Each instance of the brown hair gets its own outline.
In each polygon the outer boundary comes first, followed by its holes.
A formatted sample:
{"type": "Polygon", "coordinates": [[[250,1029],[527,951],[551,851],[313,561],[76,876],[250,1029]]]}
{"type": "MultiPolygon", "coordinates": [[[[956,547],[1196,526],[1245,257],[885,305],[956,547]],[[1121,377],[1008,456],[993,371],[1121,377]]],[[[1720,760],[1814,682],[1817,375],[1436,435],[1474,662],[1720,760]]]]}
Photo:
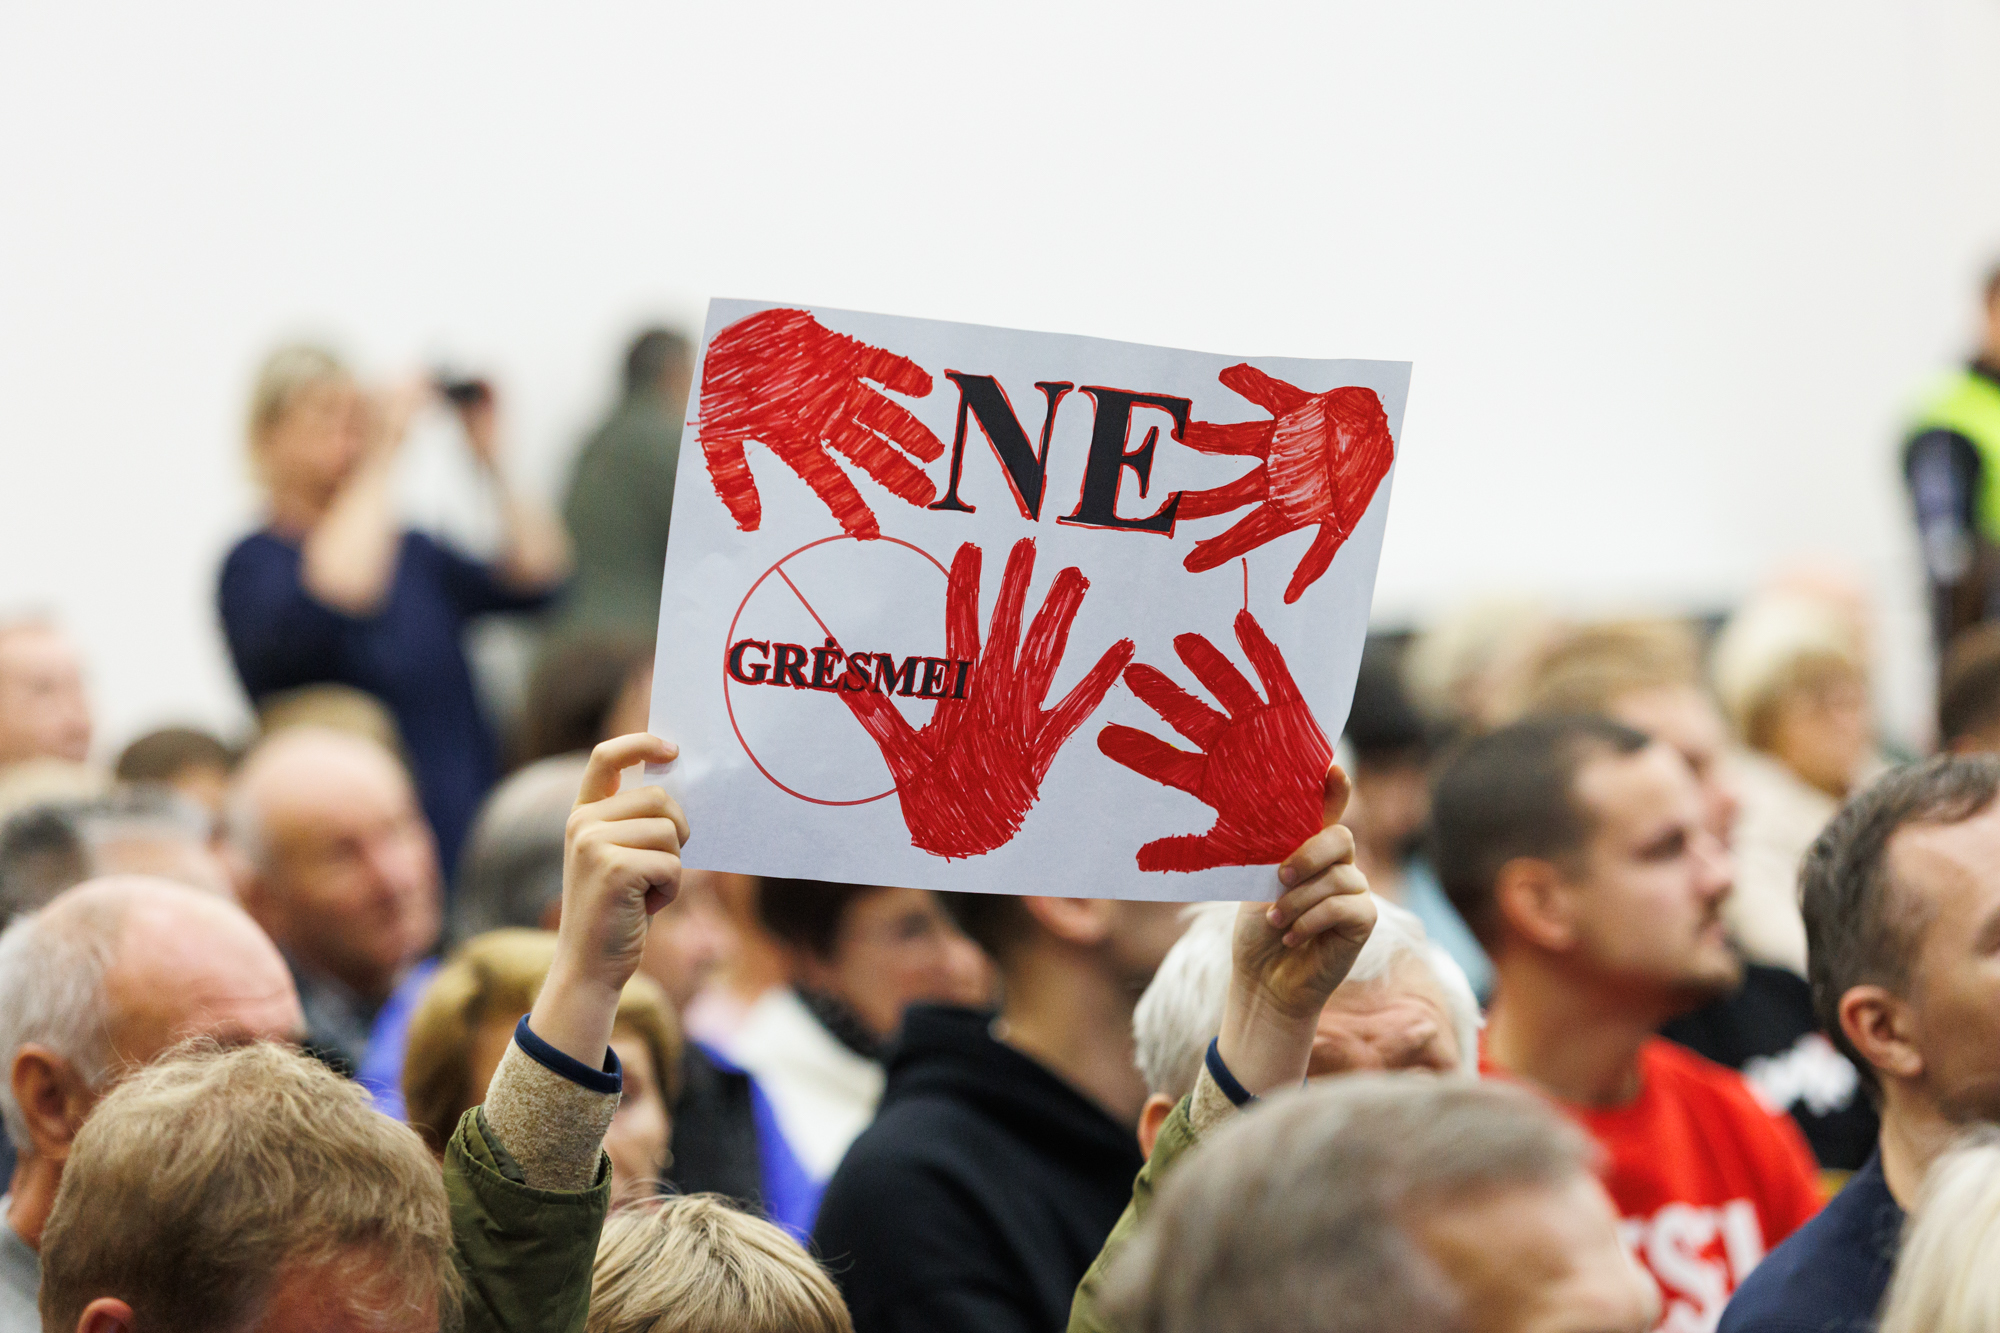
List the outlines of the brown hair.
{"type": "Polygon", "coordinates": [[[1969,629],[1952,639],[1941,670],[1938,707],[1939,739],[1947,748],[2000,726],[2000,625],[1988,624],[1969,629]]]}
{"type": "MultiPolygon", "coordinates": [[[[458,948],[427,985],[409,1025],[402,1079],[409,1123],[435,1152],[441,1155],[464,1112],[483,1100],[485,1089],[471,1086],[471,1051],[477,1032],[489,1022],[512,1022],[531,1011],[555,958],[556,935],[542,930],[509,928],[478,935],[458,948]]],[[[648,976],[634,975],[620,995],[615,1028],[639,1036],[652,1055],[662,1099],[671,1107],[677,1096],[682,1037],[666,994],[648,976]]]]}
{"type": "Polygon", "coordinates": [[[671,1197],[619,1212],[605,1223],[594,1265],[586,1333],[854,1333],[850,1316],[836,1286],[799,1244],[774,1224],[733,1209],[717,1195],[671,1197]]]}
{"type": "Polygon", "coordinates": [[[182,1046],[121,1084],[100,1103],[75,1139],[43,1238],[40,1307],[45,1327],[74,1328],[89,1301],[113,1296],[132,1306],[138,1326],[156,1333],[184,1333],[246,1326],[255,1319],[279,1280],[302,1264],[344,1268],[339,1285],[355,1308],[379,1314],[456,1310],[448,1204],[438,1170],[413,1132],[374,1110],[364,1089],[287,1047],[263,1042],[225,1050],[208,1040],[182,1046]]]}
{"type": "Polygon", "coordinates": [[[1989,807],[2000,792],[2000,758],[1983,756],[1942,757],[1893,770],[1847,801],[1806,852],[1800,874],[1800,898],[1808,946],[1807,972],[1818,1022],[1840,1050],[1854,1063],[1871,1089],[1879,1087],[1878,1073],[1847,1037],[1839,1016],[1840,999],[1853,987],[1873,984],[1899,994],[1908,990],[1913,959],[1931,907],[1923,898],[1894,883],[1888,867],[1889,845],[1897,833],[1909,825],[1949,825],[1974,817],[1989,807]]]}

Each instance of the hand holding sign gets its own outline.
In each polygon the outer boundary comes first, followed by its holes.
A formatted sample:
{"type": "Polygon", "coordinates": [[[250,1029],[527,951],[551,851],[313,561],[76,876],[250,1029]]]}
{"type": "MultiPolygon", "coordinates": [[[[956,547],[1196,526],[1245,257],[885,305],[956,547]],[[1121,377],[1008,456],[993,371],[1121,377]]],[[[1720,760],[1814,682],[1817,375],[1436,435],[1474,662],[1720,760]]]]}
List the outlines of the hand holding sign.
{"type": "Polygon", "coordinates": [[[761,525],[762,507],[746,457],[746,443],[762,442],[811,487],[850,536],[869,539],[880,535],[876,517],[851,479],[827,451],[836,449],[895,495],[923,507],[937,498],[934,484],[906,454],[928,463],[942,457],[943,443],[911,413],[865,381],[917,398],[931,393],[931,375],[906,358],[829,330],[803,310],[770,308],[721,329],[710,344],[703,370],[698,425],[703,452],[714,487],[741,531],[754,531],[761,525]]]}
{"type": "Polygon", "coordinates": [[[964,698],[941,697],[929,722],[920,731],[911,727],[885,693],[843,691],[840,695],[879,747],[894,776],[898,797],[914,846],[941,857],[969,857],[992,851],[1016,835],[1058,750],[1096,708],[1135,652],[1130,639],[1116,642],[1054,709],[1042,709],[1089,582],[1072,566],[1058,573],[1023,642],[1020,623],[1034,563],[1034,539],[1022,538],[1011,550],[983,652],[978,623],[981,550],[969,541],[958,548],[947,580],[946,659],[974,661],[964,698]]]}
{"type": "Polygon", "coordinates": [[[1288,584],[1283,600],[1290,605],[1325,571],[1362,516],[1394,460],[1394,444],[1381,401],[1373,390],[1349,386],[1314,395],[1243,363],[1221,371],[1219,382],[1273,414],[1274,421],[1228,424],[1190,422],[1183,441],[1200,452],[1261,457],[1265,462],[1233,483],[1182,495],[1177,518],[1185,520],[1222,514],[1253,503],[1258,507],[1221,535],[1200,541],[1183,564],[1192,573],[1214,568],[1301,527],[1317,526],[1319,531],[1288,584]]]}
{"type": "Polygon", "coordinates": [[[1226,709],[1227,716],[1205,705],[1148,664],[1134,664],[1125,673],[1126,683],[1174,729],[1204,750],[1190,754],[1135,728],[1112,724],[1100,733],[1098,745],[1104,754],[1146,777],[1192,795],[1217,810],[1217,821],[1206,834],[1169,837],[1146,844],[1138,853],[1138,866],[1145,871],[1197,871],[1221,866],[1277,864],[1322,828],[1321,792],[1333,751],[1296,685],[1282,655],[1247,609],[1236,614],[1235,634],[1269,696],[1262,699],[1244,677],[1204,636],[1186,632],[1173,640],[1180,658],[1226,709]]]}

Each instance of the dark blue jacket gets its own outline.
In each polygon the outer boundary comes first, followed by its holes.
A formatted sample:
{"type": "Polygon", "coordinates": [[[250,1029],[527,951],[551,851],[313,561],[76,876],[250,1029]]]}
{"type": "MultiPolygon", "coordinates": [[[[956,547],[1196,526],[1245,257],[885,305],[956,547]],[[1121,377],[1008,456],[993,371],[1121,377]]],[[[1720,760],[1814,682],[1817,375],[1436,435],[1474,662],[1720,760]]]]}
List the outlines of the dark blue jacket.
{"type": "Polygon", "coordinates": [[[1731,1299],[1718,1325],[1718,1333],[1864,1333],[1875,1328],[1877,1312],[1892,1275],[1905,1215],[1887,1189],[1878,1150],[1825,1208],[1775,1249],[1747,1277],[1731,1299]]]}

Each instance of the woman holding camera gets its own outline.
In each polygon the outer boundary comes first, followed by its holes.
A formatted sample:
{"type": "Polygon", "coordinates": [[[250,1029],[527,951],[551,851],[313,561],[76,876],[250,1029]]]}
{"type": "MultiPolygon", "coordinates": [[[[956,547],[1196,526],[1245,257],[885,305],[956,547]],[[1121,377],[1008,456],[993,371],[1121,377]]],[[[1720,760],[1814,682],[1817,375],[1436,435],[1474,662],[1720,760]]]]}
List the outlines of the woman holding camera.
{"type": "Polygon", "coordinates": [[[393,716],[448,876],[480,801],[499,773],[496,739],[479,706],[462,640],[467,621],[484,613],[538,610],[561,589],[572,559],[567,536],[551,512],[512,489],[500,465],[495,397],[483,381],[405,384],[375,395],[364,391],[337,357],[318,347],[290,345],[269,356],[256,379],[247,423],[251,463],[266,496],[266,526],[237,543],[223,564],[219,608],[236,671],[252,701],[260,706],[274,695],[316,685],[350,686],[377,698],[393,716]],[[433,396],[444,396],[460,417],[473,456],[494,484],[503,521],[501,553],[491,562],[478,561],[430,536],[404,528],[396,512],[392,485],[397,454],[414,414],[433,396]]]}

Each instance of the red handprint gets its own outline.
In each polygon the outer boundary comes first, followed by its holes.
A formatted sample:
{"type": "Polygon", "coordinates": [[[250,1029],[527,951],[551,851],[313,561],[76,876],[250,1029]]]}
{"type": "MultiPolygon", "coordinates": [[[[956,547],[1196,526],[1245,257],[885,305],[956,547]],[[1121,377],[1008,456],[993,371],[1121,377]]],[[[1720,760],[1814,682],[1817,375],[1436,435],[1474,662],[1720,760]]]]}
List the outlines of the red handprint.
{"type": "Polygon", "coordinates": [[[928,463],[942,456],[944,445],[919,419],[864,380],[912,397],[926,397],[933,387],[930,375],[907,358],[830,331],[801,309],[773,309],[755,313],[721,330],[709,346],[704,368],[698,424],[703,453],[716,491],[742,531],[758,529],[762,506],[744,452],[749,441],[763,442],[813,489],[850,536],[869,540],[880,535],[876,517],[853,482],[827,451],[837,450],[900,498],[923,507],[937,498],[934,484],[903,452],[928,463]]]}
{"type": "Polygon", "coordinates": [[[1021,618],[1034,563],[1034,541],[1023,537],[1011,550],[983,652],[978,625],[981,550],[968,541],[958,549],[949,574],[946,612],[947,658],[974,661],[965,697],[941,699],[927,725],[914,730],[883,693],[842,691],[842,697],[879,747],[894,776],[898,798],[915,847],[948,858],[981,855],[1003,845],[1017,833],[1058,750],[1096,708],[1134,654],[1130,638],[1115,643],[1054,709],[1041,708],[1089,583],[1075,566],[1059,572],[1022,643],[1021,618]]]}
{"type": "Polygon", "coordinates": [[[1138,866],[1145,871],[1194,871],[1222,866],[1277,864],[1323,827],[1322,788],[1333,757],[1331,746],[1298,689],[1281,653],[1246,609],[1235,617],[1236,636],[1269,696],[1261,699],[1238,669],[1201,634],[1185,633],[1174,640],[1180,658],[1229,713],[1226,717],[1184,691],[1157,669],[1134,663],[1125,673],[1125,682],[1175,730],[1203,749],[1190,754],[1138,729],[1112,723],[1099,734],[1098,745],[1104,754],[1150,779],[1189,793],[1218,811],[1216,822],[1206,834],[1173,836],[1148,843],[1137,853],[1138,866]]]}
{"type": "Polygon", "coordinates": [[[1235,481],[1208,490],[1184,492],[1177,516],[1184,520],[1222,514],[1255,502],[1257,509],[1225,532],[1199,542],[1183,563],[1191,573],[1209,570],[1299,528],[1317,525],[1319,532],[1288,583],[1283,601],[1291,604],[1324,573],[1368,506],[1394,459],[1394,445],[1379,397],[1370,389],[1348,386],[1315,396],[1243,363],[1221,371],[1219,382],[1273,414],[1274,421],[1227,424],[1190,422],[1184,443],[1201,452],[1260,457],[1263,463],[1235,481]]]}

